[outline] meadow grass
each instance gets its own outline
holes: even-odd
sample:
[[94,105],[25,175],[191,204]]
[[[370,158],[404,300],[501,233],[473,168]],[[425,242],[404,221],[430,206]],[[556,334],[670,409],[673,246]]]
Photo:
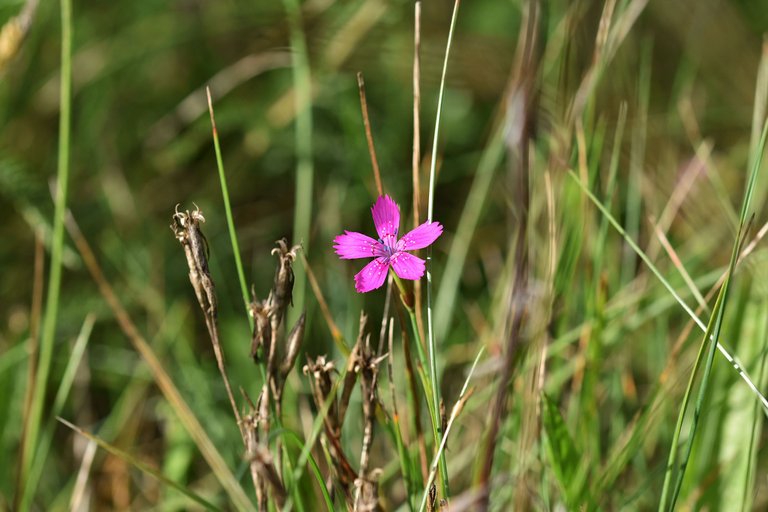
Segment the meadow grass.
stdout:
[[[49,4],[0,7],[1,41],[11,53],[0,56],[0,115],[8,128],[0,149],[0,194],[10,207],[0,230],[0,259],[7,271],[0,287],[0,399],[5,411],[0,433],[0,473],[0,507],[24,510],[72,509],[347,510],[689,510],[761,510],[768,499],[763,473],[768,291],[765,287],[765,165],[768,46],[759,42],[768,20],[740,2],[688,1],[667,5],[640,0],[588,3],[550,2],[410,4],[375,0],[198,5],[173,12],[147,1],[124,8],[61,1],[59,13]],[[346,229],[372,234],[369,207],[382,192],[398,200],[402,229],[424,219],[442,222],[446,232],[420,256],[426,257],[426,283],[392,278],[376,291],[357,295],[352,279],[361,261],[341,261],[332,253],[332,238]],[[199,248],[177,215],[174,234],[167,229],[177,203],[184,214],[198,204],[206,216]],[[53,200],[46,184],[56,160]],[[432,141],[422,156],[421,136]]]

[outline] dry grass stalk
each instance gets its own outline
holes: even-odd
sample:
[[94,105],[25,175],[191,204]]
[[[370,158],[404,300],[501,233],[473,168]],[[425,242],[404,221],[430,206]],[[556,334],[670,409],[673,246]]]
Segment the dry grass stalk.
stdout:
[[[271,253],[278,256],[278,263],[272,288],[267,299],[260,301],[254,296],[250,312],[254,319],[254,330],[251,347],[251,357],[257,360],[266,355],[265,381],[255,406],[246,395],[252,411],[243,419],[240,415],[230,387],[220,343],[217,322],[218,313],[215,286],[208,267],[209,256],[207,243],[199,224],[206,221],[200,210],[180,212],[177,207],[171,227],[176,237],[184,248],[189,268],[189,277],[204,316],[222,377],[246,450],[256,494],[259,510],[266,510],[269,497],[280,506],[285,501],[286,491],[280,475],[281,462],[281,447],[278,441],[275,461],[267,448],[260,441],[269,437],[272,413],[279,424],[282,411],[282,396],[286,378],[293,367],[302,343],[306,317],[303,313],[283,341],[284,350],[279,350],[278,336],[288,307],[292,302],[294,278],[292,267],[299,246],[288,247],[286,240],[279,240]],[[267,484],[271,492],[268,496]]]
[[288,306],[292,304],[294,277],[292,266],[300,246],[288,247],[286,240],[279,240],[272,252],[278,259],[273,285],[267,298],[261,301],[254,296],[250,312],[254,319],[254,328],[250,355],[256,361],[266,357],[265,379],[256,405],[251,404],[252,411],[248,418],[248,436],[247,449],[250,460],[257,465],[251,469],[256,488],[259,510],[266,510],[267,504],[266,482],[270,484],[272,498],[278,503],[285,498],[285,491],[280,475],[282,464],[282,449],[278,439],[274,464],[270,453],[259,441],[268,439],[271,428],[270,417],[274,417],[278,425],[282,416],[282,397],[286,380],[295,363],[303,340],[305,325],[305,312],[301,315],[289,333],[284,338],[283,343],[279,343],[279,336]]
[[364,344],[358,343],[354,352],[358,356],[353,370],[360,375],[361,395],[364,425],[363,438],[358,476],[355,482],[356,492],[354,511],[377,510],[377,485],[372,480],[377,471],[367,472],[370,460],[370,452],[373,442],[375,413],[378,403],[377,390],[379,365],[386,356],[375,357],[371,351],[370,342],[370,335],[366,335]]
[[[314,359],[307,357],[308,362],[304,367],[304,373],[309,376],[313,398],[318,409],[324,409],[330,399],[324,419],[323,443],[328,447],[336,485],[343,490],[348,509],[355,511],[375,511],[380,509],[378,502],[378,479],[381,473],[380,469],[369,470],[371,448],[373,443],[375,415],[379,403],[377,395],[378,375],[379,365],[386,356],[379,356],[371,350],[370,336],[365,333],[367,317],[361,312],[358,338],[346,363],[346,370],[341,395],[337,398],[332,392],[334,385],[332,374],[336,371],[334,363],[322,355]],[[356,473],[342,447],[342,427],[348,408],[351,395],[358,378],[360,383],[363,414],[363,437],[359,469]]]
[[215,447],[195,415],[189,407],[148,342],[141,334],[104,274],[90,245],[85,238],[73,216],[69,213],[64,222],[87,269],[113,313],[120,328],[148,366],[157,385],[192,438],[232,501],[239,508],[252,511],[252,506],[221,456]]
[[384,195],[382,182],[374,145],[368,112],[364,81],[362,73],[358,71],[357,78],[360,100],[365,132],[373,170],[377,191],[379,196]]
[[177,204],[171,228],[176,238],[183,245],[189,268],[189,278],[203,313],[218,365],[234,415],[244,443],[246,442],[242,421],[234,398],[226,371],[223,352],[219,340],[217,321],[218,314],[215,287],[208,266],[208,260],[209,254],[207,242],[200,228],[200,224],[206,221],[199,207],[192,211],[179,212]]
[[282,481],[273,461],[273,457],[266,447],[257,442],[249,447],[251,467],[255,467],[261,477],[265,481],[269,483],[272,490],[271,494],[273,501],[279,509],[283,508],[285,504],[287,493]]
[[328,411],[323,420],[324,432],[324,440],[328,447],[332,463],[334,476],[340,487],[346,493],[346,499],[350,500],[349,490],[357,476],[349,461],[342,447],[341,440],[341,427],[344,419],[339,415],[339,404],[335,395],[332,395],[333,383],[331,376],[335,371],[335,366],[333,362],[327,360],[325,356],[321,355],[314,360],[308,356],[307,363],[303,369],[304,374],[309,376],[313,399],[318,409],[322,409],[327,401],[330,400]]
[[27,0],[20,13],[16,16],[9,19],[0,29],[0,72],[4,71],[19,51],[25,38],[29,31],[40,0]]

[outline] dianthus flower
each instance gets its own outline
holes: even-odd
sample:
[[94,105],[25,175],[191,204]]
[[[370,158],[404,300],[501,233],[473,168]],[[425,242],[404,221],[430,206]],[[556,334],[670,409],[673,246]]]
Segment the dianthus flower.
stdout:
[[439,222],[426,222],[406,234],[398,240],[398,232],[400,220],[400,212],[398,206],[390,196],[386,195],[379,197],[371,209],[375,227],[379,237],[378,240],[357,232],[346,231],[334,239],[334,250],[341,259],[375,258],[354,276],[356,292],[363,293],[382,287],[390,266],[401,279],[419,280],[425,272],[425,261],[407,252],[428,247],[442,234],[443,228]]

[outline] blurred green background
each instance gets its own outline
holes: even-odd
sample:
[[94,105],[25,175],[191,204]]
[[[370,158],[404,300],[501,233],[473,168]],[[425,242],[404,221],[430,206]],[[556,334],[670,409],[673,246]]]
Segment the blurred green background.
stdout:
[[[267,294],[274,270],[273,241],[292,237],[295,203],[296,143],[289,21],[281,1],[192,0],[111,2],[80,0],[74,2],[73,109],[69,207],[124,304],[165,365],[233,467],[237,467],[239,443],[190,285],[183,253],[168,227],[175,205],[202,208],[219,298],[221,326],[233,383],[255,391],[260,381],[249,357],[250,339],[226,226],[204,89],[210,84],[246,277],[260,298]],[[614,212],[622,222],[632,217],[628,206],[637,197],[641,212],[635,232],[644,248],[653,244],[646,218],[659,216],[692,162],[704,160],[702,175],[672,223],[669,234],[691,276],[704,277],[727,263],[747,167],[757,77],[768,20],[768,7],[763,0],[618,1],[617,13],[636,7],[642,11],[599,79],[585,116],[591,183],[600,196],[616,193]],[[355,339],[360,307],[379,319],[384,294],[355,295],[352,278],[362,264],[339,261],[332,251],[332,237],[346,229],[372,233],[369,207],[377,196],[360,113],[356,72],[365,76],[372,129],[385,187],[411,219],[413,2],[392,0],[309,0],[300,6],[313,87],[311,235],[305,252],[345,338]],[[54,212],[50,189],[56,168],[60,35],[58,3],[41,1],[22,44],[0,72],[0,270],[0,458],[11,462],[18,447],[26,381],[36,235],[46,239]],[[67,238],[50,397],[86,315],[95,314],[95,327],[63,416],[163,469],[173,480],[188,481],[206,477],[207,467],[157,391]],[[434,217],[447,229],[433,249],[437,292],[482,154],[507,103],[524,1],[472,0],[462,4],[447,78]],[[644,401],[686,319],[657,285],[623,278],[647,275],[613,231],[605,242],[603,301],[630,292],[646,295],[636,303],[659,307],[643,318],[623,303],[601,320],[615,327],[593,361],[598,381],[594,393],[599,436],[590,460],[599,465]],[[484,343],[492,357],[481,377],[491,395],[495,357],[507,343],[495,334],[514,222],[514,190],[500,162],[481,206],[459,282],[457,303],[439,326],[445,393],[454,401],[467,363]],[[538,77],[534,169],[545,169],[573,95],[591,62],[603,1],[542,2],[542,67]],[[577,269],[554,285],[549,337],[567,340],[553,357],[553,380],[546,388],[559,402],[572,429],[579,431],[583,405],[567,393],[583,347],[567,337],[594,316],[593,297],[580,295],[601,273],[593,267],[597,227],[588,230],[570,262]],[[678,383],[658,426],[626,462],[618,486],[633,502],[603,496],[605,508],[655,506],[680,396],[689,372],[691,356],[673,370]],[[425,1],[422,16],[422,149],[428,157],[452,1]],[[174,501],[119,459],[102,456],[92,470],[94,504],[105,508],[146,507],[163,501],[172,510]],[[83,448],[59,425],[38,494],[38,505],[66,506]],[[565,183],[564,168],[577,166],[576,145],[567,134],[564,166],[553,166],[559,241],[569,240],[568,207],[577,203],[578,189]],[[309,288],[307,354],[335,353],[328,331]],[[621,103],[629,104],[616,188],[603,190]],[[458,444],[471,446],[483,433],[487,402],[471,407]],[[701,485],[686,495],[717,509],[723,494],[717,484]],[[15,464],[1,464],[0,503],[13,499]],[[512,466],[519,424],[510,419],[501,461]],[[728,467],[708,459],[695,474],[718,481]],[[25,8],[22,1],[0,0],[0,24]],[[539,172],[531,206],[541,220],[546,210]],[[660,265],[681,288],[683,282],[662,251],[655,252]],[[546,223],[534,221],[531,246],[546,244]],[[307,410],[299,377],[291,382],[296,409]],[[599,225],[599,213],[580,210],[585,224]],[[764,480],[755,491],[757,507],[768,498]],[[457,476],[456,491],[470,487],[469,474]],[[568,246],[558,254],[558,269],[566,268]],[[384,466],[389,448],[380,447],[376,457]],[[705,141],[713,149],[704,157],[695,155]],[[713,425],[710,440],[726,427]],[[426,164],[421,177],[426,199]],[[534,264],[533,280],[544,277]],[[556,503],[550,495],[535,503]],[[307,422],[299,413],[290,423]]]

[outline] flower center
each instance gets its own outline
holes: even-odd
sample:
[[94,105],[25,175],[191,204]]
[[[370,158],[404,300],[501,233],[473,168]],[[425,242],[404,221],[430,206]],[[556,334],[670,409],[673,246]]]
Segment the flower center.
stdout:
[[[386,257],[390,257],[396,252],[396,248],[394,246],[390,246],[387,242],[390,240],[386,240],[379,238],[378,241],[381,245],[386,255]],[[384,238],[393,238],[388,236]]]

